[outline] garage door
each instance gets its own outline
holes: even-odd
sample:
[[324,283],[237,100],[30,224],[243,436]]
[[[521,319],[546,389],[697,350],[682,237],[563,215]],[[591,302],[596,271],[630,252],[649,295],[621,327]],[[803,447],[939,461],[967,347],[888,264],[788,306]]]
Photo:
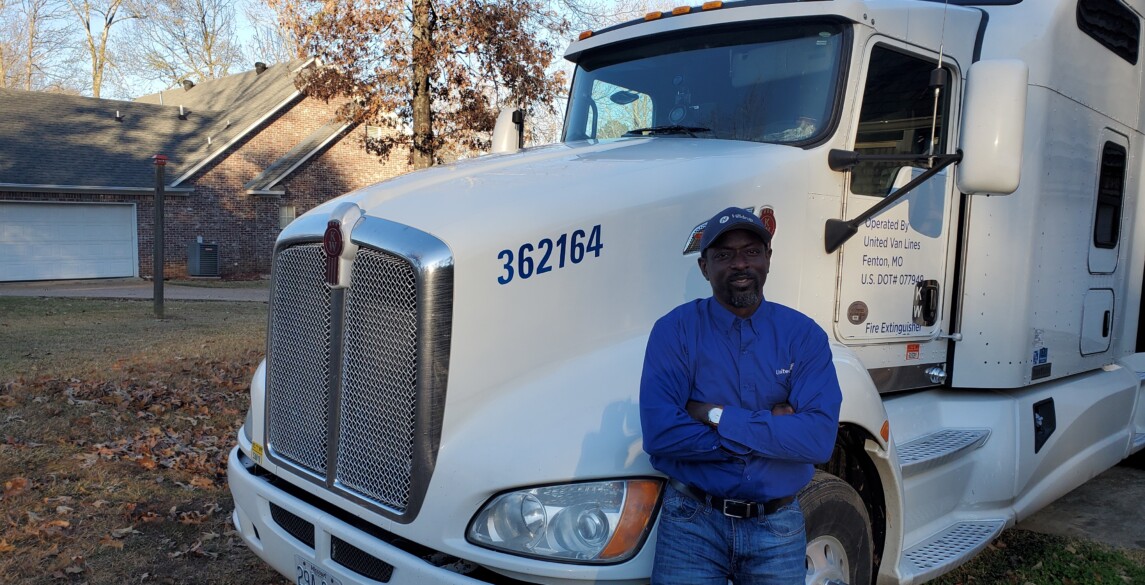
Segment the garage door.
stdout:
[[135,205],[129,204],[92,204],[0,202],[0,281],[11,281],[128,277],[138,276]]

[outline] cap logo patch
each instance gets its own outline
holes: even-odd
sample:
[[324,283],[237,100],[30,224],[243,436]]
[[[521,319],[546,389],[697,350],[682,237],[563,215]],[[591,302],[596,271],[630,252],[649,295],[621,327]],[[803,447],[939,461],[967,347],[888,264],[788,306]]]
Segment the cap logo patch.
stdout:
[[729,217],[727,216],[723,216],[722,218],[721,216],[720,223],[722,224],[726,223],[729,221]]

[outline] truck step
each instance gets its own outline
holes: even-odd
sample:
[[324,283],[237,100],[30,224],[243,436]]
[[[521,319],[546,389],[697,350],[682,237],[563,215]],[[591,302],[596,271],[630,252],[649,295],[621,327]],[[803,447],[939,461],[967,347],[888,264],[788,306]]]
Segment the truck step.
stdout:
[[916,583],[924,582],[950,571],[972,558],[1000,534],[1005,527],[1007,521],[1000,519],[989,519],[985,520],[959,522],[951,526],[905,551],[900,566],[900,573],[914,577],[912,581]]
[[939,466],[946,462],[956,458],[962,454],[982,446],[988,440],[990,433],[989,429],[942,429],[910,441],[899,446],[898,453],[903,476],[907,477]]
[[1132,438],[1132,443],[1131,452],[1136,452],[1145,449],[1145,433],[1135,433]]

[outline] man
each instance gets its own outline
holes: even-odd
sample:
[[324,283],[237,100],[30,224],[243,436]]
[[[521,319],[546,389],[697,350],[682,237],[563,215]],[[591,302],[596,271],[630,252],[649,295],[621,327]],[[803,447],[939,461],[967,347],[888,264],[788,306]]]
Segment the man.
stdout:
[[712,287],[713,297],[682,304],[658,321],[650,334],[642,376],[640,404],[644,446],[654,467],[670,477],[661,512],[652,585],[726,585],[728,580],[740,584],[792,585],[804,583],[806,538],[802,511],[794,496],[814,475],[813,465],[830,459],[837,430],[841,395],[825,332],[805,315],[764,299],[762,291],[771,264],[771,236],[758,217],[742,208],[728,208],[709,220],[701,238],[699,268]]

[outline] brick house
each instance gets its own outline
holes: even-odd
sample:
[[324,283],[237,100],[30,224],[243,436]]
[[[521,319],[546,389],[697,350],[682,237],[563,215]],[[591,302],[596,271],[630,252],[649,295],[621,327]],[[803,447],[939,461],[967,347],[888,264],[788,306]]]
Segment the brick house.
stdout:
[[[348,126],[334,119],[336,106],[302,95],[292,83],[298,71],[313,64],[302,60],[267,67],[257,63],[255,70],[126,101],[0,89],[0,281],[151,276],[153,242],[155,169],[153,154],[166,155],[164,239],[167,277],[187,275],[190,247],[198,257],[190,272],[195,275],[237,276],[268,273],[274,239],[286,223],[324,200],[407,171],[406,153],[396,151],[385,162],[361,148],[364,127]],[[218,247],[194,245],[199,238]]]

